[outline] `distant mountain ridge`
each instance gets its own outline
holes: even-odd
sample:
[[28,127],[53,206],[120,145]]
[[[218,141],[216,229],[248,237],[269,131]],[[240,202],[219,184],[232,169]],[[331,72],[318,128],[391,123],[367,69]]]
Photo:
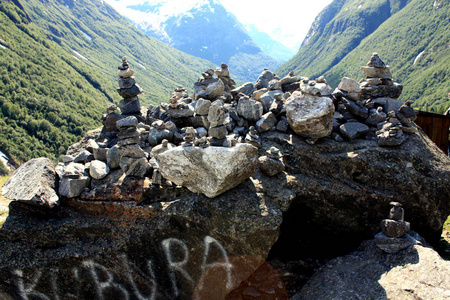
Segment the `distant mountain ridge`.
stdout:
[[365,65],[373,52],[378,52],[383,60],[389,65],[395,79],[405,86],[400,100],[414,100],[413,106],[424,109],[427,102],[431,111],[443,113],[449,106],[448,95],[450,88],[450,46],[449,42],[450,32],[450,5],[448,1],[438,0],[433,1],[421,0],[368,0],[364,1],[352,0],[335,0],[318,15],[299,51],[292,59],[281,66],[277,71],[282,76],[293,70],[297,74],[314,78],[324,74],[331,86],[336,87],[343,76],[350,76],[358,80],[363,77],[362,71],[354,66]]
[[[208,60],[218,65],[223,62],[229,65],[231,75],[241,81],[255,81],[257,77],[265,67],[274,70],[282,63],[265,53],[255,42],[244,27],[233,14],[226,10],[220,2],[215,0],[200,0],[190,7],[183,7],[186,11],[180,11],[175,8],[169,9],[165,1],[154,3],[148,2],[136,5],[128,5],[127,7],[141,14],[135,19],[129,16],[134,24],[148,35],[155,37],[182,51]],[[273,49],[282,45],[265,36],[264,42],[267,44],[271,43],[279,46],[272,46]],[[279,52],[290,51],[283,48]],[[268,53],[276,52],[269,49]],[[282,54],[286,58],[290,55]],[[146,18],[142,14],[147,14]]]

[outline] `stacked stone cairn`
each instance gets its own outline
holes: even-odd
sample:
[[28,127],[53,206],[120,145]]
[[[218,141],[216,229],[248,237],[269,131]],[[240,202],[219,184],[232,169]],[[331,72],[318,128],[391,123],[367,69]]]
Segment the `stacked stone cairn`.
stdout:
[[[157,158],[182,146],[183,154],[199,160],[196,164],[211,163],[201,160],[202,155],[225,155],[233,161],[233,156],[241,158],[247,155],[252,163],[251,168],[245,167],[245,174],[249,174],[254,162],[259,162],[263,173],[268,176],[275,176],[284,170],[283,155],[278,149],[270,149],[259,161],[255,149],[261,152],[269,149],[261,149],[261,139],[266,132],[294,133],[304,138],[305,142],[312,145],[323,139],[332,139],[339,142],[351,142],[357,139],[367,139],[377,141],[380,146],[399,146],[407,140],[408,134],[414,134],[417,130],[414,120],[416,116],[410,102],[403,103],[397,99],[401,94],[402,86],[394,82],[388,67],[375,52],[367,65],[362,67],[366,78],[358,82],[350,78],[344,77],[334,92],[323,76],[313,80],[303,77],[298,77],[292,72],[282,79],[266,68],[254,83],[248,82],[236,88],[226,64],[205,71],[194,85],[192,98],[184,87],[177,87],[166,102],[159,105],[149,105],[145,119],[141,117],[138,95],[143,91],[136,83],[126,58],[119,67],[119,92],[124,98],[119,105],[123,114],[117,114],[114,104],[108,105],[107,112],[102,118],[107,140],[90,141],[89,146],[72,159],[68,156],[58,169],[62,179],[60,186],[63,195],[70,197],[77,196],[89,187],[89,179],[102,180],[110,171],[120,168],[126,176],[140,177],[151,176],[153,185],[160,185],[163,180],[160,176],[171,173],[165,169],[175,164]],[[178,183],[183,181],[171,176],[171,182]],[[207,195],[216,195],[212,188]],[[177,170],[183,170],[190,166],[182,166]],[[242,178],[238,173],[230,177]],[[161,160],[167,165],[160,166]]]
[[140,110],[141,106],[138,97],[143,91],[141,87],[137,84],[135,79],[133,75],[134,71],[130,67],[125,56],[122,59],[122,64],[118,66],[119,84],[119,88],[117,91],[124,99],[120,101],[119,106],[123,115],[134,115],[139,117],[141,114]]
[[120,167],[127,176],[144,177],[149,169],[148,159],[147,161],[148,154],[138,145],[141,141],[141,133],[137,130],[138,120],[135,116],[130,116],[116,122],[119,130],[118,136],[119,140],[117,144],[119,147],[118,151],[120,156]]
[[416,119],[416,114],[412,107],[409,100],[405,105],[397,99],[401,94],[403,88],[402,85],[394,82],[389,68],[381,59],[376,52],[374,53],[366,66],[361,67],[367,77],[358,83],[354,80],[350,78],[344,77],[338,87],[333,93],[337,107],[334,118],[333,131],[333,138],[338,141],[346,140],[351,141],[357,138],[377,139],[379,146],[399,146],[405,142],[407,138],[404,133],[413,133],[417,131],[417,126],[412,122]]
[[382,232],[378,233],[375,237],[375,242],[378,247],[385,252],[390,253],[396,253],[400,251],[416,244],[421,243],[414,237],[415,235],[413,232],[409,233],[411,226],[409,222],[404,221],[404,210],[399,202],[391,202],[390,204],[392,207],[389,213],[388,218],[381,221],[381,226]]

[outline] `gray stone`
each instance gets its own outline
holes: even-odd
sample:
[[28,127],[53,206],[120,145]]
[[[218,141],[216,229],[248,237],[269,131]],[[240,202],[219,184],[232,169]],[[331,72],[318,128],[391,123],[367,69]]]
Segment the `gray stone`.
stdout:
[[121,110],[122,114],[126,115],[129,114],[139,114],[141,109],[140,103],[138,97],[133,97],[135,98],[130,98],[121,100],[119,103],[119,107]]
[[342,102],[347,109],[349,111],[354,115],[359,117],[363,119],[367,119],[369,114],[369,112],[367,108],[363,106],[362,107],[353,101],[349,100],[345,98],[342,98]]
[[381,68],[364,66],[362,67],[361,67],[364,73],[367,78],[392,78],[392,75],[389,69],[390,68]]
[[263,173],[269,176],[274,176],[284,171],[285,167],[284,163],[281,160],[277,159],[270,158],[266,156],[263,156],[259,158],[259,167],[262,173]]
[[149,166],[148,162],[146,158],[139,158],[121,157],[120,160],[120,167],[126,175],[127,176],[140,177],[144,177],[148,170],[149,170]]
[[91,154],[94,153],[94,149],[100,148],[99,147],[97,143],[96,143],[94,139],[89,139],[87,142],[86,146],[86,150],[88,150]]
[[195,103],[195,113],[198,115],[208,115],[210,106],[211,106],[211,101],[200,98]]
[[211,105],[209,109],[208,117],[207,117],[210,124],[210,127],[215,127],[219,126],[224,125],[225,121],[225,109],[222,101],[220,100],[215,100]]
[[134,127],[128,127],[126,128],[122,128],[122,129],[117,135],[118,138],[121,139],[127,139],[131,138],[140,137],[140,132]]
[[209,79],[204,79],[199,81],[194,84],[194,95],[195,95],[194,99],[196,100],[202,98],[210,100],[215,100],[224,93],[225,87],[225,86],[222,81],[218,78],[213,78]]
[[119,81],[119,86],[121,89],[125,89],[130,88],[137,83],[134,77],[132,76],[133,77],[123,78],[119,78],[118,83]]
[[115,145],[107,151],[107,156],[106,154],[107,159],[107,163],[108,165],[111,169],[115,169],[119,167],[120,159],[120,157],[119,146]]
[[166,129],[160,130],[157,129],[152,127],[149,132],[148,139],[147,139],[149,143],[151,146],[155,146],[159,144],[165,139],[172,141],[173,137],[173,132]]
[[59,198],[55,190],[56,186],[56,177],[55,168],[51,160],[44,158],[37,158],[31,160],[20,166],[4,184],[1,191],[3,196],[13,201],[22,201],[49,207],[53,207],[59,204]]
[[384,252],[393,254],[397,253],[402,250],[406,249],[415,245],[418,242],[408,234],[404,234],[400,237],[391,237],[382,232],[375,235],[375,243],[379,249],[383,250]]
[[286,116],[290,126],[298,135],[309,138],[314,138],[316,139],[330,135],[333,129],[333,118],[335,110],[331,99],[324,97],[318,97],[309,95],[305,95],[300,92],[294,92],[285,105],[286,109]]
[[198,127],[197,129],[196,127],[196,132],[199,137],[207,136],[208,134],[208,130],[206,128],[202,127]]
[[236,122],[232,119],[228,113],[226,114],[225,115],[225,120],[224,125],[226,128],[228,132],[232,132],[234,129],[236,125]]
[[[402,130],[399,126],[400,125],[395,125],[391,123],[387,123],[381,127],[383,128],[381,129],[376,132],[379,147],[380,146],[385,146],[389,147],[398,146],[402,145],[406,140],[406,138]],[[378,125],[383,124],[382,122]]]
[[260,74],[257,80],[255,85],[255,89],[258,90],[264,88],[268,88],[269,82],[274,79],[279,79],[274,73],[269,70],[266,69]]
[[374,86],[362,86],[362,90],[361,93],[364,99],[370,99],[383,97],[396,98],[400,97],[401,93],[402,93],[403,87],[401,84],[395,83],[391,86],[384,85]]
[[119,114],[114,112],[103,116],[102,119],[102,123],[104,126],[107,132],[113,132],[118,131],[118,129],[116,125],[117,121],[123,118],[123,116]]
[[287,118],[283,116],[277,124],[276,129],[281,132],[287,132],[289,124],[288,125],[288,121]]
[[64,170],[63,177],[75,179],[78,178],[85,176],[87,176],[85,164],[75,163],[70,163],[64,167]]
[[339,90],[346,91],[347,93],[356,92],[360,92],[361,90],[361,89],[358,82],[355,80],[351,78],[345,77],[343,77],[338,87]]
[[74,162],[77,163],[84,163],[88,161],[88,157],[93,154],[87,150],[83,150],[82,152],[77,155],[74,159]]
[[63,157],[62,155],[61,161],[64,163],[69,163],[74,161],[74,157],[71,155],[64,155]]
[[251,96],[254,91],[255,90],[254,85],[252,82],[248,82],[244,84],[231,91],[231,94],[235,97],[240,93],[242,93],[248,96]]
[[[125,98],[125,100],[136,97],[137,96],[142,93],[143,93],[143,89],[137,84],[135,84],[129,88],[121,88],[117,89],[117,91],[122,98]],[[120,104],[119,105],[120,107]]]
[[64,197],[71,198],[77,197],[81,195],[85,189],[89,186],[91,180],[89,176],[84,176],[76,179],[72,178],[68,178],[66,177],[61,179],[59,183],[59,195]]
[[268,87],[266,87],[270,90],[281,90],[282,88],[282,87],[281,83],[279,79],[274,79],[272,80],[268,83]]
[[399,100],[391,98],[385,97],[381,98],[376,98],[371,101],[373,103],[376,105],[380,105],[382,106],[384,111],[386,114],[392,111],[398,112],[398,111],[403,104],[403,102]]
[[131,127],[137,128],[138,120],[135,116],[129,116],[127,117],[122,119],[118,121],[117,122],[117,128],[120,130],[126,130],[126,128]]
[[211,137],[221,140],[225,138],[227,136],[228,132],[225,126],[223,124],[222,126],[214,127],[210,127],[208,133]]
[[170,116],[177,119],[178,118],[182,118],[194,116],[195,110],[193,106],[189,104],[190,105],[180,105],[179,107],[175,108],[169,107],[171,106],[166,107],[167,112],[171,115]]
[[127,145],[119,147],[119,150],[120,156],[125,156],[134,158],[138,158],[145,157],[145,153],[142,149],[138,144],[135,144],[131,145]]
[[332,95],[333,91],[333,90],[330,86],[325,83],[318,83],[314,81],[309,81],[305,83],[305,82],[301,81],[300,84],[300,90],[305,94],[320,96],[328,96]]
[[259,100],[263,105],[263,112],[266,113],[270,110],[272,104],[275,100],[275,95],[279,94],[283,96],[283,92],[280,90],[271,90],[261,96]]
[[109,149],[110,148],[99,148],[101,147],[94,149],[94,152],[93,152],[95,160],[99,160],[105,162],[107,161],[107,153]]
[[343,137],[351,141],[355,139],[364,135],[369,132],[369,128],[367,125],[357,122],[347,122],[349,123],[342,124],[339,128],[341,133]]
[[190,147],[177,147],[161,154],[157,158],[162,176],[167,179],[178,185],[184,186],[194,193],[202,193],[208,197],[213,198],[238,185],[253,174],[258,165],[258,152],[256,148],[248,144],[238,144],[234,147],[229,148],[223,147],[210,147],[206,148]]
[[380,68],[386,68],[388,67],[381,59],[378,55],[378,53],[373,53],[368,63],[367,62],[367,66],[371,67]]
[[385,121],[387,116],[381,109],[379,110],[375,109],[371,109],[369,113],[369,117],[366,119],[365,123],[371,125],[376,126],[380,123]]
[[268,131],[277,124],[277,120],[275,115],[271,112],[268,112],[262,116],[260,120],[258,120],[256,124],[256,128],[260,133]]
[[257,90],[253,92],[251,98],[254,100],[260,100],[261,96],[268,92],[269,90],[267,88],[264,88]]
[[291,84],[296,82],[299,81],[298,77],[294,75],[290,74],[286,75],[288,76],[283,77],[280,81],[281,85],[283,86]]
[[141,137],[139,136],[135,136],[137,137],[128,138],[119,140],[117,143],[117,145],[121,146],[128,145],[136,144],[141,142]]
[[90,163],[89,173],[92,178],[100,180],[104,178],[105,177],[109,174],[110,170],[109,166],[105,163],[101,161],[97,160],[95,160]]
[[238,115],[250,121],[256,121],[260,119],[263,114],[263,104],[257,101],[246,98],[241,98],[238,103],[237,109]]
[[407,232],[410,230],[410,222],[392,220],[390,219],[385,219],[381,221],[381,228],[383,233],[390,237],[394,238],[398,238],[402,236]]

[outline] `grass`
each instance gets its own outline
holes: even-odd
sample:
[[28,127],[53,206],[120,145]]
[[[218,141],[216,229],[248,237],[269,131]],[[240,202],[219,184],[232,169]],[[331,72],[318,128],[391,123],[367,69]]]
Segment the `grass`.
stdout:
[[[8,206],[10,202],[10,200],[4,197],[0,194],[0,227],[2,226],[6,219],[8,215]],[[8,176],[4,176],[0,177],[0,189],[7,180],[10,177]]]
[[449,260],[450,260],[450,216],[449,216],[444,224],[442,234],[441,240],[437,249],[440,254],[444,259]]

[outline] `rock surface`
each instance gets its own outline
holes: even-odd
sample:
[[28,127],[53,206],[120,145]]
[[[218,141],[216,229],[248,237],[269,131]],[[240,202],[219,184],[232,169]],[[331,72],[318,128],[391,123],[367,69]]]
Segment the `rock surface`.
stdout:
[[[362,244],[359,249],[347,256],[337,258],[331,261],[310,279],[300,292],[291,299],[312,299],[316,300],[323,299],[448,299],[450,295],[450,262],[444,260],[431,248],[419,244],[395,254],[387,254],[376,247],[374,241],[370,240]],[[414,237],[418,240],[422,239],[418,236]]]
[[55,168],[52,162],[46,158],[37,158],[29,161],[21,166],[14,173],[5,183],[2,188],[2,195],[10,200],[23,201],[50,207],[58,206],[59,198],[55,190],[56,188],[56,177]]
[[211,198],[215,197],[238,185],[253,174],[258,164],[258,152],[256,148],[248,144],[239,144],[233,148],[213,147],[209,147],[204,149],[196,147],[176,147],[161,154],[156,157],[163,177],[179,185],[187,187],[191,191],[195,193],[202,193]]

